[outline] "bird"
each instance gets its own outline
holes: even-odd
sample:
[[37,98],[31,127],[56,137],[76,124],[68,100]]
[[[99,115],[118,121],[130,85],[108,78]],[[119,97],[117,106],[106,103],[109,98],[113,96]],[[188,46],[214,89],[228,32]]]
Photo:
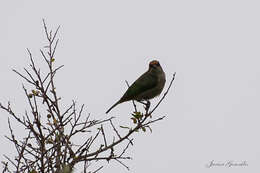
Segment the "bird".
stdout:
[[106,114],[110,112],[115,106],[124,102],[132,100],[141,101],[148,101],[153,98],[159,95],[162,91],[165,85],[166,79],[165,74],[158,60],[154,60],[149,63],[149,67],[147,71],[143,74],[131,85],[120,99],[106,111]]

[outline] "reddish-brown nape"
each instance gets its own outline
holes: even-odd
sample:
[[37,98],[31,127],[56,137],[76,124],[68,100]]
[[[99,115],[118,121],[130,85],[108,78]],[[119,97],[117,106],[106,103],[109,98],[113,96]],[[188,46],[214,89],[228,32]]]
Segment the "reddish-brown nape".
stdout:
[[154,60],[150,62],[149,65],[158,65],[160,63],[156,60]]

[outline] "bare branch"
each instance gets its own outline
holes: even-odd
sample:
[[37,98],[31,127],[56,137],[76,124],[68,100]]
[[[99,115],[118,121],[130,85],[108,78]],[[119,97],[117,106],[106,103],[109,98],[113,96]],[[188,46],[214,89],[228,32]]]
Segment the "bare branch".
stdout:
[[105,147],[107,147],[107,143],[105,134],[102,123],[101,125],[101,129],[102,135],[104,139]]
[[[129,127],[121,126],[117,127],[114,123],[114,117],[98,119],[88,113],[85,116],[85,105],[78,106],[74,100],[68,106],[62,105],[61,98],[58,94],[55,81],[57,72],[64,66],[56,64],[56,50],[59,42],[58,33],[60,26],[53,32],[48,28],[43,18],[43,26],[45,35],[47,40],[47,44],[40,52],[43,59],[46,69],[43,70],[36,66],[37,64],[30,50],[27,49],[29,60],[29,67],[24,68],[23,74],[14,69],[12,70],[27,83],[22,86],[29,107],[23,114],[19,115],[14,112],[9,102],[5,105],[0,104],[0,108],[8,113],[12,120],[18,122],[25,129],[26,135],[16,137],[15,132],[12,128],[10,119],[8,117],[8,125],[10,134],[5,138],[13,144],[16,154],[16,158],[11,158],[5,155],[4,156],[7,162],[2,162],[4,168],[4,172],[36,172],[43,173],[47,172],[58,173],[66,168],[73,169],[76,164],[82,163],[84,172],[90,172],[90,166],[98,161],[110,162],[112,159],[129,170],[129,167],[123,162],[132,158],[127,156],[127,152],[131,145],[133,146],[133,134],[144,131],[148,128],[151,130],[150,126],[154,123],[164,119],[165,115],[159,118],[150,119],[152,113],[157,109],[168,93],[175,78],[175,73],[166,91],[160,100],[151,111],[150,108],[150,102],[144,103],[145,109],[144,113],[137,110],[136,104],[133,100],[134,111],[132,115],[133,124]],[[93,173],[101,170],[104,166],[99,166]],[[118,127],[125,127],[124,132]],[[129,87],[127,80],[126,85]]]

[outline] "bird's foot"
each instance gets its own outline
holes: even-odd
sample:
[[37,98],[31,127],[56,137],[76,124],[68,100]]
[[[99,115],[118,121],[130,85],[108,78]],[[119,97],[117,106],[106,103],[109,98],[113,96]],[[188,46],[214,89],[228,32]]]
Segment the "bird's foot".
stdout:
[[138,102],[144,105],[144,108],[145,110],[147,114],[150,107],[151,104],[149,100],[145,100],[145,102],[143,101],[138,100]]

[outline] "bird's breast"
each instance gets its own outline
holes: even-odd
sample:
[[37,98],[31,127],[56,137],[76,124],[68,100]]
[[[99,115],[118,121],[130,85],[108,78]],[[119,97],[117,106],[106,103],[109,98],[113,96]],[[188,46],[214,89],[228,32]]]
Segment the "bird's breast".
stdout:
[[158,75],[158,79],[156,80],[158,80],[158,84],[157,87],[162,90],[164,87],[166,81],[165,74],[163,71]]

